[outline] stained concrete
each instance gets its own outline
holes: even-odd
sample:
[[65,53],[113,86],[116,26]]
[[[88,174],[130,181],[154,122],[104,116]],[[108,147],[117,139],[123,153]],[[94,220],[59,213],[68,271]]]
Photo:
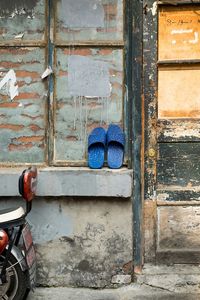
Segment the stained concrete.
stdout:
[[54,300],[58,299],[79,300],[134,300],[196,300],[200,299],[200,267],[196,265],[174,265],[170,266],[162,265],[157,266],[148,264],[146,264],[143,269],[141,274],[135,275],[134,283],[127,285],[120,286],[116,284],[113,289],[105,289],[99,290],[78,288],[37,288],[34,294],[32,292],[27,300],[38,300],[43,299]]
[[[67,197],[57,198],[40,198],[34,199],[32,211],[27,217],[31,225],[34,240],[37,252],[37,284],[41,286],[54,287],[72,286],[77,287],[84,287],[101,288],[113,286],[112,279],[116,275],[130,275],[132,272],[132,219],[131,200],[109,199],[101,198],[97,199],[93,198],[71,198]],[[7,198],[5,201],[1,200],[1,208],[23,205],[22,199]]]
[[157,289],[140,285],[135,284],[133,285],[117,289],[97,290],[82,289],[62,288],[49,288],[51,289],[44,288],[40,288],[36,289],[35,293],[30,293],[28,300],[58,300],[62,299],[73,300],[130,300],[196,300],[200,299],[200,293],[171,293],[167,292]]

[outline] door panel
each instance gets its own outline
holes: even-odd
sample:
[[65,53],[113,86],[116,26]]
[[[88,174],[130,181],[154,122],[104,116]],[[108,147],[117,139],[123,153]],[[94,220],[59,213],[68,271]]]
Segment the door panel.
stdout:
[[158,188],[160,185],[173,186],[177,188],[186,187],[191,188],[200,185],[200,143],[182,143],[159,143],[158,148],[158,162],[157,166],[158,172],[157,176],[158,184]]
[[158,46],[159,50],[158,57],[159,61],[174,60],[180,60],[199,59],[200,35],[200,7],[195,5],[179,6],[175,6],[160,6],[159,13],[159,39]]
[[196,65],[194,66],[185,67],[183,66],[179,67],[175,66],[171,67],[160,67],[158,73],[158,119],[168,118],[200,118],[200,85],[196,83],[200,81],[200,66]]

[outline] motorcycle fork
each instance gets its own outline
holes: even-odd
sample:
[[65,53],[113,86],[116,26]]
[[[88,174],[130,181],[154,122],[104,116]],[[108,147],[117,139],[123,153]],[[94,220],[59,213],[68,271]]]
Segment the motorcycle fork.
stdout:
[[11,234],[9,236],[9,241],[8,248],[6,252],[5,259],[4,259],[0,275],[0,283],[2,283],[2,284],[7,282],[6,275],[6,270],[8,262],[11,252],[12,248],[14,244],[17,246],[19,242],[21,235],[23,227],[23,225],[21,225],[17,233],[15,231],[13,227],[11,230]]

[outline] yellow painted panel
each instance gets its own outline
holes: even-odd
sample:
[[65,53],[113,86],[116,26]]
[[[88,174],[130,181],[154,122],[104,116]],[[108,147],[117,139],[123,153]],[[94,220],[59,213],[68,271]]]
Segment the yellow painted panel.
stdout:
[[200,67],[194,69],[184,68],[179,69],[173,68],[160,68],[158,74],[158,118],[200,118]]
[[158,47],[158,56],[159,60],[170,60],[193,59],[200,59],[200,6],[177,6],[175,7],[161,7],[159,14],[159,24]]

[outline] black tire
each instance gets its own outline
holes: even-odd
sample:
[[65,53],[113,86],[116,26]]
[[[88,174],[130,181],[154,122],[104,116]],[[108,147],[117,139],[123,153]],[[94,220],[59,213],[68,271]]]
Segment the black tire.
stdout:
[[[2,286],[3,295],[0,295],[2,300],[6,299],[13,300],[19,300],[26,299],[26,294],[28,287],[28,283],[27,274],[21,270],[21,268],[19,264],[13,265],[17,262],[15,258],[12,254],[10,254],[9,261],[9,266],[12,266],[7,273],[7,281],[9,281]],[[0,256],[0,270],[1,268],[1,264],[4,258],[4,256]]]

